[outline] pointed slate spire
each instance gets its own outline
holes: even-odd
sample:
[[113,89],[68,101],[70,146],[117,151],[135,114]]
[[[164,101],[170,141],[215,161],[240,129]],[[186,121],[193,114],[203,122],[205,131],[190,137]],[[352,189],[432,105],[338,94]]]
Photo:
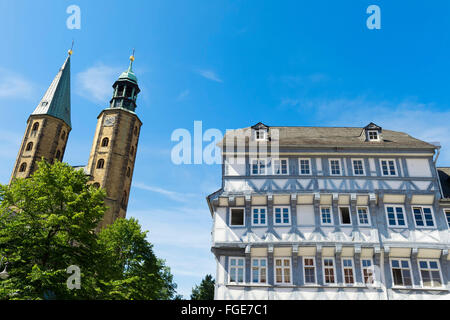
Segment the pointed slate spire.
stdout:
[[49,87],[38,105],[32,114],[33,115],[42,115],[44,114],[52,116],[62,120],[71,128],[71,106],[70,83],[70,64],[71,50],[69,50],[69,55],[66,59],[63,65]]

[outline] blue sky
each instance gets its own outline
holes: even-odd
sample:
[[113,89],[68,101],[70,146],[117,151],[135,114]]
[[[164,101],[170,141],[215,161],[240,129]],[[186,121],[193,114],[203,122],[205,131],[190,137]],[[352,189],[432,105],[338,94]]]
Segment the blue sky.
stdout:
[[[87,164],[98,113],[107,106],[112,93],[111,84],[126,67],[132,48],[136,48],[134,68],[141,88],[137,112],[143,122],[128,212],[128,216],[137,218],[146,230],[158,256],[165,259],[172,270],[181,294],[188,298],[192,287],[208,273],[215,275],[215,263],[210,248],[211,217],[204,197],[221,187],[221,169],[219,165],[174,165],[169,155],[175,143],[170,140],[171,132],[180,127],[193,132],[194,120],[202,121],[204,130],[214,128],[222,130],[249,126],[261,121],[268,125],[364,126],[372,121],[387,129],[403,131],[427,141],[440,141],[443,147],[438,164],[450,167],[450,34],[450,20],[445,16],[450,10],[450,1],[434,1],[432,6],[424,1],[262,1],[94,1],[5,1],[0,2],[0,26],[3,31],[0,55],[0,183],[8,183],[28,115],[33,111],[64,60],[72,39],[76,41],[72,58],[72,129],[64,160],[73,165]],[[68,30],[66,8],[73,3],[81,8],[81,30]],[[368,30],[366,8],[373,3],[381,8],[381,30]]]

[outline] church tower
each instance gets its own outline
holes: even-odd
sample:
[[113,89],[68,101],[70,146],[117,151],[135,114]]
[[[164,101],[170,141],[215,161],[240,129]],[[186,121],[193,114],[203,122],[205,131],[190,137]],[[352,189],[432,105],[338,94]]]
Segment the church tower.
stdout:
[[52,163],[55,159],[62,161],[71,127],[70,69],[70,58],[73,51],[69,50],[68,56],[54,79],[36,108],[28,119],[26,129],[16,161],[12,172],[11,181],[15,178],[28,178],[37,168],[36,162],[42,158]]
[[128,70],[122,73],[118,79],[113,85],[114,91],[109,107],[104,109],[99,115],[95,134],[90,155],[87,171],[91,176],[91,183],[98,187],[105,188],[107,195],[104,203],[109,207],[100,225],[101,229],[112,223],[118,218],[125,218],[135,162],[140,130],[142,123],[135,112],[137,97],[140,91],[132,66],[134,59],[133,54],[130,58],[130,64]]

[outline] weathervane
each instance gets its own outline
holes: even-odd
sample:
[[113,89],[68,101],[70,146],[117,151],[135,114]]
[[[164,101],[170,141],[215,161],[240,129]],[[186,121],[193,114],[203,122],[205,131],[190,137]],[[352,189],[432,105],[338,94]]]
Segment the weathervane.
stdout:
[[130,70],[132,69],[132,65],[135,59],[134,55],[135,53],[135,49],[133,48],[132,54],[129,59],[130,59],[130,64],[129,68]]
[[73,51],[74,40],[72,40],[72,44],[70,49],[68,51],[69,56],[72,55]]

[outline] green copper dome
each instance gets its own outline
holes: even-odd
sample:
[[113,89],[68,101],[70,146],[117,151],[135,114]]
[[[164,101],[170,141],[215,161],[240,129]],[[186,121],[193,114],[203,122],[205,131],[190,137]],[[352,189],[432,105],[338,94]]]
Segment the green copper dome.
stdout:
[[134,60],[134,56],[131,56],[130,59],[130,64],[128,70],[125,71],[120,75],[118,80],[130,80],[136,83],[137,83],[137,78],[132,69],[132,64]]
[[123,80],[121,79],[127,80],[125,79],[131,80],[137,83],[137,78],[133,71],[129,69],[128,70],[123,72],[119,77],[119,80]]

